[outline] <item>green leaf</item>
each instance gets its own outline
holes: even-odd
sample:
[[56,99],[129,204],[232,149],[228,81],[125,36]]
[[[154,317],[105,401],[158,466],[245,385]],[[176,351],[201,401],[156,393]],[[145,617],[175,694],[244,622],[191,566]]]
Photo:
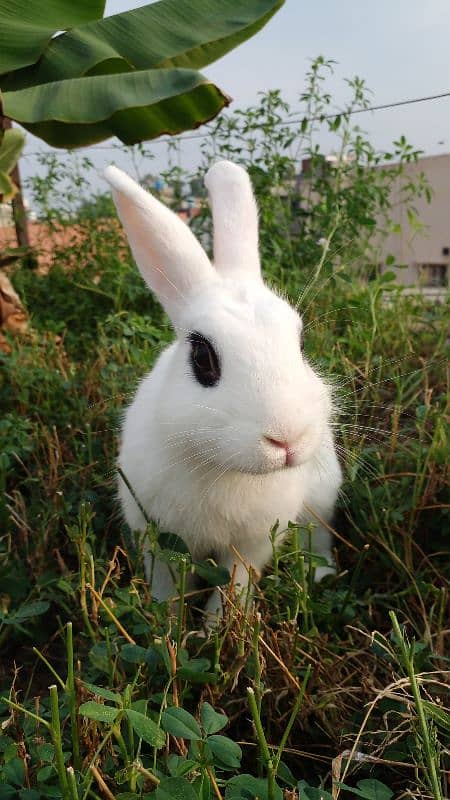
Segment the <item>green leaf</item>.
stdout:
[[13,128],[4,130],[0,143],[0,173],[4,173],[9,174],[17,163],[25,143],[25,137],[24,133],[16,128]]
[[52,762],[54,758],[54,746],[49,743],[45,743],[37,747],[37,755],[40,760],[45,761]]
[[[257,797],[260,800],[269,800],[268,787],[268,783],[266,779],[258,779],[249,774],[244,774],[233,777],[227,784],[225,792],[225,800],[253,800]],[[279,786],[275,784],[274,800],[282,800],[283,794]]]
[[120,694],[111,691],[102,687],[84,681],[83,685],[93,694],[116,703],[120,705],[122,701]]
[[296,779],[292,773],[291,769],[281,760],[278,765],[277,774],[278,778],[285,784],[291,788],[295,788],[296,784]]
[[230,581],[230,572],[224,567],[213,564],[210,559],[205,561],[195,563],[195,572],[210,585],[214,586],[228,584]]
[[394,794],[392,790],[383,783],[376,779],[361,779],[356,783],[359,789],[366,793],[367,800],[391,800]]
[[14,617],[15,621],[21,622],[28,619],[45,614],[48,610],[50,606],[49,601],[36,601],[25,605],[20,608],[14,613]]
[[197,776],[193,782],[193,786],[197,796],[198,800],[213,800],[215,794],[212,790],[211,785],[211,781],[207,773],[203,772],[202,774],[197,774]]
[[15,787],[5,783],[0,783],[0,800],[13,800],[17,796]]
[[75,147],[90,144],[114,135],[128,145],[164,134],[176,134],[210,120],[229,102],[229,98],[197,71],[183,69],[165,69],[136,71],[115,75],[113,80],[109,74],[49,83],[13,92],[3,92],[4,113],[53,146]]
[[8,624],[12,625],[20,623],[26,620],[46,613],[49,607],[49,603],[46,601],[36,601],[24,605],[17,610],[8,615],[1,614],[0,618],[4,624]]
[[179,777],[170,777],[162,780],[152,796],[157,800],[198,800],[197,795],[192,786],[186,779]]
[[353,795],[366,800],[391,800],[394,794],[392,790],[383,783],[375,779],[363,779],[357,782],[357,787],[352,787],[342,783],[338,783],[335,785],[345,789]]
[[56,32],[102,17],[104,12],[105,0],[48,0],[43,5],[42,0],[7,0],[1,3],[0,12],[0,74],[21,68],[34,63],[39,57]]
[[208,702],[204,702],[201,709],[201,723],[204,730],[207,734],[212,734],[216,733],[225,727],[228,722],[227,716],[221,713],[216,712],[212,706]]
[[135,792],[122,792],[116,795],[115,796],[115,800],[137,800],[137,796]]
[[297,788],[299,795],[299,800],[332,800],[332,795],[324,789],[310,786],[303,780],[298,783]]
[[[6,173],[0,172],[0,196],[2,196],[4,200],[8,200],[13,197],[17,190],[14,184]],[[3,622],[6,617],[1,616]]]
[[[50,144],[59,147],[76,147],[94,143],[114,135],[129,145],[164,134],[173,134],[194,128],[214,117],[230,100],[225,94],[195,70],[220,57],[257,32],[283,4],[284,0],[223,0],[164,0],[101,20],[102,3],[88,0],[73,4],[71,0],[49,0],[44,12],[36,0],[9,0],[6,10],[0,8],[0,27],[13,28],[16,23],[21,35],[11,35],[11,47],[7,37],[0,37],[1,66],[4,113]],[[51,35],[72,26],[79,19],[95,20],[48,39]],[[14,72],[15,65],[24,66],[36,62],[34,66]],[[70,7],[74,4],[77,9],[70,16]]]
[[166,741],[166,736],[162,729],[152,720],[140,712],[130,709],[126,709],[125,713],[131,723],[134,730],[141,739],[155,747],[160,748],[164,746]]
[[396,280],[397,279],[397,275],[392,271],[387,271],[381,275],[379,280],[383,283],[386,282],[391,282]]
[[242,757],[242,751],[239,745],[227,737],[220,735],[212,735],[207,738],[207,743],[213,754],[226,766],[239,769]]
[[164,550],[169,550],[181,554],[190,554],[189,548],[181,537],[176,534],[168,532],[160,532],[158,535],[158,545]]
[[176,676],[193,684],[216,684],[218,681],[218,675],[213,672],[200,672],[189,667],[182,667],[177,672]]
[[121,649],[120,654],[122,659],[127,662],[137,664],[147,663],[153,659],[154,655],[151,649],[144,648],[138,645],[126,644]]
[[447,711],[433,703],[432,703],[423,699],[422,703],[425,710],[428,716],[435,722],[443,728],[450,732],[450,715]]
[[189,564],[191,559],[190,556],[173,550],[165,549],[158,550],[157,559],[165,563],[180,565],[183,560],[187,564]]
[[170,707],[162,714],[162,725],[165,731],[177,737],[192,740],[202,740],[202,734],[199,725],[193,716],[184,709],[176,707]]
[[15,757],[3,766],[2,773],[2,777],[5,782],[13,784],[20,787],[24,785],[25,775],[24,763],[22,759]]
[[51,775],[54,774],[54,769],[52,765],[46,765],[38,770],[36,776],[38,783],[44,782],[43,783],[47,782]]
[[[81,9],[69,19],[63,19],[69,0],[50,0],[50,9],[44,13],[34,0],[25,7],[25,0],[8,0],[7,10],[0,9],[0,26],[13,27],[12,19],[17,19],[22,36],[11,36],[11,48],[6,37],[0,38],[0,50],[5,56],[1,67],[4,113],[50,144],[59,147],[76,147],[94,143],[114,135],[128,145],[165,134],[177,134],[211,120],[229,101],[227,95],[197,72],[197,68],[212,62],[257,32],[283,4],[284,0],[223,0],[165,0],[100,20],[102,8],[97,0],[87,19],[96,20],[49,38],[67,27],[86,11],[87,0],[80,2]],[[36,61],[35,65],[12,73],[15,66],[31,65]],[[59,1],[63,7],[57,15]]]
[[79,714],[93,720],[104,722],[111,724],[114,722],[119,713],[119,709],[97,703],[94,701],[88,701],[79,706]]
[[284,0],[221,0],[162,0],[145,6],[79,26],[52,40],[31,76],[33,82],[46,82],[104,72],[125,72],[131,69],[142,70],[175,67],[200,69],[221,57],[261,29],[283,4]]
[[200,684],[205,683],[217,683],[217,673],[209,671],[210,665],[210,660],[205,658],[199,658],[189,659],[183,649],[180,649],[179,656],[180,666],[177,672],[177,676],[192,683]]
[[168,770],[171,776],[176,777],[180,777],[188,774],[194,770],[198,765],[197,761],[180,756],[176,754],[172,754],[168,756],[167,764]]

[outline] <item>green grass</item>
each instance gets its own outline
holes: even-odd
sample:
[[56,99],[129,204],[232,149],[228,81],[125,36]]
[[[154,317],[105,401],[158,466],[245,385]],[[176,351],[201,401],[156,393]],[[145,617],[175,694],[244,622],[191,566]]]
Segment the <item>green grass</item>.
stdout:
[[[335,428],[346,477],[334,524],[338,574],[315,586],[307,558],[298,550],[296,528],[289,545],[278,552],[257,590],[255,606],[243,613],[229,594],[225,624],[207,641],[192,634],[200,624],[194,601],[187,602],[184,615],[154,602],[143,576],[142,553],[132,547],[115,499],[114,464],[121,407],[173,334],[128,260],[120,260],[116,227],[106,233],[91,227],[84,247],[61,254],[56,267],[45,277],[19,267],[12,278],[31,315],[32,332],[11,342],[12,352],[1,356],[0,675],[0,798],[142,798],[281,798],[285,788],[301,799],[334,798],[447,797],[449,792],[448,630],[449,524],[445,307],[404,295],[390,283],[329,280],[319,292],[316,287],[304,298],[307,354],[334,381],[342,411]],[[306,276],[292,271],[282,287],[296,300]],[[165,555],[191,568],[190,556],[173,540]],[[205,564],[202,575],[220,578]]]

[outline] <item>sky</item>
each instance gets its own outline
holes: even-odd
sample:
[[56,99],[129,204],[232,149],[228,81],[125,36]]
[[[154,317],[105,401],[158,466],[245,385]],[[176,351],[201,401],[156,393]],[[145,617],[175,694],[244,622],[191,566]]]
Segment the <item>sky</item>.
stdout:
[[[330,87],[337,105],[345,103],[346,91],[344,79],[356,75],[364,79],[373,93],[373,104],[382,104],[450,91],[450,0],[379,0],[375,3],[363,0],[286,0],[285,5],[256,36],[201,71],[234,98],[232,107],[244,107],[256,103],[258,91],[279,88],[294,110],[299,107],[298,98],[304,87],[305,74],[312,59],[320,54],[337,62]],[[388,148],[391,142],[403,134],[416,147],[428,155],[450,151],[450,97],[444,99],[360,115],[358,120],[377,149]],[[119,149],[105,150],[112,140],[99,147],[83,151],[96,164],[92,186],[97,192],[106,188],[101,177],[102,168],[112,160],[133,174],[134,168],[128,155]],[[33,153],[48,149],[42,142],[28,134],[25,156],[21,161],[24,179],[37,172],[37,161]],[[153,173],[165,167],[168,147],[162,143],[147,143],[155,158],[147,167]],[[106,16],[147,4],[147,0],[106,0]],[[199,142],[192,141],[183,145],[181,154],[182,166],[193,167],[199,158]]]

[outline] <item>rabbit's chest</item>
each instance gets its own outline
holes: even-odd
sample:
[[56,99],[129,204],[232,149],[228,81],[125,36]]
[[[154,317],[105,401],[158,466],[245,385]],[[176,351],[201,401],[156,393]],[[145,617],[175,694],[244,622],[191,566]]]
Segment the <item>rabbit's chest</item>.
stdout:
[[260,476],[248,475],[228,476],[224,479],[209,483],[203,490],[194,492],[189,480],[178,482],[176,493],[169,485],[161,486],[151,509],[152,516],[158,520],[162,528],[178,534],[185,540],[194,557],[202,557],[212,551],[218,552],[228,549],[231,543],[239,547],[243,540],[249,543],[266,540],[273,525],[278,519],[280,531],[285,529],[289,521],[294,521],[302,511],[303,500],[299,470]]

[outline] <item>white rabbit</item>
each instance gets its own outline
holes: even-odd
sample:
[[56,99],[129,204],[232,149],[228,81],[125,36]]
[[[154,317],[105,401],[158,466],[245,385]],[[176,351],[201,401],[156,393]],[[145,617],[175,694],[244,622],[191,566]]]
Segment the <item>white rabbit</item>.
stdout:
[[[302,351],[302,322],[298,312],[262,282],[258,250],[258,215],[249,177],[242,167],[222,160],[210,168],[205,180],[211,200],[214,230],[214,265],[188,227],[170,210],[113,165],[104,171],[135,259],[145,281],[163,305],[174,326],[177,340],[163,351],[151,372],[144,378],[124,416],[119,464],[146,513],[165,530],[181,535],[196,560],[211,556],[231,571],[236,561],[235,584],[247,588],[249,564],[259,574],[271,558],[270,529],[278,519],[280,532],[286,529],[289,521],[309,519],[304,505],[312,507],[321,519],[330,520],[341,481],[341,471],[333,443],[330,421],[333,411],[329,386],[313,371]],[[141,511],[123,481],[118,481],[123,513],[132,531],[145,528]],[[161,601],[177,593],[167,565],[156,561],[153,579],[153,595]],[[317,577],[333,570],[329,531],[319,526],[313,532],[313,550],[327,557],[330,567],[318,568]],[[222,607],[217,589],[208,600],[207,613],[215,616]],[[146,568],[150,571],[151,557],[147,555]]]

